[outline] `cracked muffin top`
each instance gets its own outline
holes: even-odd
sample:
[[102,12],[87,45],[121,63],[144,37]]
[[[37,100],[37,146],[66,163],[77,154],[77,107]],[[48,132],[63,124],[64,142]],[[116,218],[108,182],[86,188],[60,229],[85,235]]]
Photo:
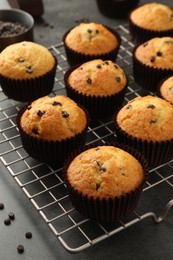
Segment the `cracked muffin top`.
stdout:
[[168,140],[173,139],[173,106],[168,102],[158,97],[148,95],[144,97],[138,97],[130,101],[122,108],[121,108],[116,117],[116,121],[119,127],[124,131],[130,135],[134,137],[149,141],[164,141]]
[[23,41],[18,43],[12,44],[5,48],[0,54],[0,74],[11,79],[29,79],[38,77],[43,75],[47,73],[52,70],[55,64],[55,59],[49,50],[43,46],[36,43],[32,42]]
[[46,96],[38,99],[32,102],[27,108],[23,114],[20,121],[20,125],[24,132],[34,137],[50,141],[61,141],[74,136],[82,132],[87,126],[87,120],[85,112],[72,100],[65,96],[58,96],[52,97]]
[[80,52],[85,54],[89,54],[94,55],[103,54],[111,51],[118,47],[119,43],[119,42],[115,35],[110,31],[103,25],[98,23],[80,23],[80,24],[71,29],[67,35],[65,39],[65,44],[70,48],[75,51]]
[[120,197],[120,196],[135,190],[142,182],[144,178],[144,172],[141,165],[137,160],[137,159],[127,152],[119,148],[112,146],[103,145],[93,148],[91,148],[81,153],[73,159],[69,166],[67,170],[67,177],[68,181],[73,188],[84,195],[91,197],[102,199],[103,198],[107,199],[111,198]]
[[136,49],[134,55],[141,63],[151,67],[165,69],[173,69],[173,38],[171,37],[156,37],[144,43],[139,45]]
[[87,94],[85,95],[104,96],[111,95],[119,92],[125,87],[127,83],[127,79],[125,74],[124,72],[117,64],[110,60],[104,61],[100,59],[97,59],[84,63],[76,69],[72,71],[68,77],[67,81],[70,86],[80,93]]
[[133,23],[138,26],[148,30],[161,31],[173,29],[173,9],[166,5],[154,2],[153,3],[149,3],[141,6],[132,11],[130,15],[130,18]]

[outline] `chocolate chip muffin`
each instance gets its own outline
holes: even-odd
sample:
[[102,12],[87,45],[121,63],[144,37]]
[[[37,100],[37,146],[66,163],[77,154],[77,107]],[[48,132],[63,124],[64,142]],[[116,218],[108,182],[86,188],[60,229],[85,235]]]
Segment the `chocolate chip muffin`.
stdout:
[[173,60],[173,38],[171,37],[156,37],[144,43],[139,45],[134,49],[133,56],[133,72],[135,81],[141,86],[148,90],[156,92],[157,87],[160,81],[165,78],[172,75],[173,73],[173,66],[172,68]]
[[135,152],[131,149],[119,144],[103,144],[98,146],[96,144],[92,147],[88,147],[74,155],[69,159],[64,171],[64,177],[70,197],[73,205],[77,210],[88,218],[93,218],[100,221],[107,222],[111,222],[123,218],[135,208],[143,187],[148,172],[145,160],[135,151]]
[[115,115],[115,127],[118,139],[124,143],[129,145],[139,150],[147,159],[151,167],[152,166],[156,166],[160,164],[164,163],[172,159],[173,157],[173,106],[168,102],[158,97],[149,95],[144,97],[138,97],[130,101],[118,111]]
[[31,42],[24,41],[24,42],[17,43],[10,45],[3,50],[0,54],[0,82],[3,90],[6,95],[10,98],[20,101],[31,101],[45,95],[49,94],[53,88],[54,80],[55,73],[57,65],[57,60],[48,49],[41,45]]
[[166,5],[160,3],[152,2],[153,3],[148,3],[137,8],[131,11],[130,15],[129,16],[129,25],[131,34],[133,38],[136,42],[141,43],[147,41],[152,38],[157,37],[169,36],[173,37],[173,9],[170,7]]
[[162,98],[169,102],[173,105],[173,76],[171,76],[161,81],[158,86],[158,95]]
[[68,154],[76,148],[81,146],[85,144],[85,140],[88,123],[88,118],[86,112],[81,108],[72,100],[65,96],[58,96],[52,97],[46,96],[38,99],[29,104],[20,110],[17,117],[17,125],[19,129],[23,146],[30,156],[36,159],[51,165],[61,165]]
[[112,61],[108,60],[104,61],[100,59],[89,61],[79,66],[71,68],[66,72],[64,79],[68,96],[85,107],[89,113],[91,118],[101,118],[111,116],[115,111],[118,108],[122,105],[128,81],[125,73],[122,68]]
[[115,61],[117,56],[118,51],[121,43],[121,39],[119,34],[113,29],[102,24],[91,22],[83,22],[73,27],[66,32],[63,37],[63,41],[68,62],[72,66],[80,64],[90,60],[97,59],[101,59],[105,60],[109,59]]

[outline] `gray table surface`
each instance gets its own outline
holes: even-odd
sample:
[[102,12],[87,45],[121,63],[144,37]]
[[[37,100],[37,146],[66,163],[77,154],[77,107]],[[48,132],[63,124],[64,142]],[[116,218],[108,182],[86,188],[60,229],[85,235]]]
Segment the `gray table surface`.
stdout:
[[[52,233],[20,188],[13,179],[2,164],[0,162],[0,202],[4,202],[5,209],[0,212],[0,260],[10,260],[29,259],[35,260],[76,259],[124,259],[128,260],[133,259],[164,259],[166,260],[173,259],[173,209],[171,209],[166,219],[161,224],[156,224],[149,218],[89,248],[77,254],[71,254],[66,251]],[[34,31],[35,33],[35,41],[48,47],[60,43],[64,32],[78,20],[82,18],[87,18],[91,21],[102,22],[113,27],[118,24],[128,22],[125,20],[117,20],[104,17],[98,10],[94,0],[88,0],[84,1],[80,0],[44,0],[44,4],[45,12],[41,19],[36,19]],[[3,222],[10,211],[15,212],[16,218],[10,226],[5,226]],[[17,254],[16,246],[22,243],[25,247],[25,253],[21,255]],[[25,238],[25,231],[32,231],[33,237],[30,241]],[[173,5],[171,0],[164,1],[164,3]],[[152,1],[141,1],[141,4]]]

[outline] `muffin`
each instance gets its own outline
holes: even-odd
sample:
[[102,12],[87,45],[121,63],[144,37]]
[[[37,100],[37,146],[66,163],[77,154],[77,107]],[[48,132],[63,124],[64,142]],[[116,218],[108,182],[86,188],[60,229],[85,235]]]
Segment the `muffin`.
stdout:
[[173,37],[173,9],[170,7],[166,5],[159,3],[153,2],[141,6],[132,10],[130,14],[129,15],[129,26],[130,32],[134,41],[141,43],[147,41],[152,38],[168,36]]
[[171,76],[167,78],[163,80],[162,80],[158,86],[158,93],[159,97],[160,97],[171,103],[173,106],[173,76]]
[[75,209],[88,218],[95,219],[102,222],[113,222],[121,219],[128,215],[136,206],[141,194],[144,183],[145,183],[148,171],[146,160],[136,151],[128,147],[118,144],[95,144],[95,145],[87,147],[75,153],[68,159],[64,168],[64,178],[70,198]]
[[5,95],[10,98],[16,100],[23,102],[32,101],[40,97],[48,94],[52,91],[54,83],[54,79],[57,65],[57,60],[52,54],[49,50],[42,46],[33,42],[24,41],[10,45],[3,50],[0,54],[0,83]]
[[67,95],[78,103],[84,106],[88,111],[91,118],[102,118],[111,116],[115,111],[118,108],[122,105],[127,85],[127,78],[124,72],[117,64],[110,60],[104,61],[100,59],[96,59],[71,68],[67,71],[64,77],[65,84],[67,92]]
[[17,124],[20,134],[22,143],[24,148],[30,156],[40,161],[48,164],[52,166],[61,166],[65,158],[75,149],[85,144],[86,134],[88,124],[88,120],[87,113],[72,100],[65,96],[55,96],[53,97],[45,96],[38,99],[23,107],[19,112],[17,116]]
[[172,75],[173,73],[173,38],[171,37],[158,37],[151,39],[147,42],[141,44],[134,48],[133,55],[133,73],[135,81],[142,87],[150,91],[154,91],[155,92],[160,81],[165,78]]
[[107,17],[114,18],[127,18],[129,11],[136,7],[139,2],[139,0],[106,0],[108,1],[102,0],[96,0],[97,5],[100,12]]
[[66,32],[63,37],[63,41],[66,54],[68,62],[69,62],[70,66],[73,66],[84,63],[84,62],[95,59],[101,59],[105,60],[109,59],[115,61],[118,53],[121,42],[120,35],[113,29],[102,24],[91,22],[81,22],[81,23],[73,27]]
[[144,97],[137,97],[130,101],[117,112],[114,117],[115,123],[115,127],[118,140],[130,146],[139,150],[144,156],[148,161],[148,162],[151,167],[160,165],[169,161],[173,158],[173,106],[168,102],[158,97],[149,95]]

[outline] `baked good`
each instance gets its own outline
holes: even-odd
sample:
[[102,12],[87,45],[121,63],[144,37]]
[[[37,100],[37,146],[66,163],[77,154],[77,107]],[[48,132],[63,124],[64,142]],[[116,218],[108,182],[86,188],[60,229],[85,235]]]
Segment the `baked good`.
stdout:
[[173,106],[173,76],[171,76],[161,81],[158,86],[158,93],[159,97],[160,97],[171,103]]
[[100,12],[107,17],[115,18],[119,19],[120,18],[127,18],[129,11],[136,7],[139,2],[139,0],[105,0],[96,0],[97,5]]
[[158,37],[169,36],[173,37],[173,10],[170,6],[163,4],[155,2],[151,2],[153,3],[148,3],[134,9],[129,15],[129,26],[130,32],[134,41],[141,43],[147,41],[152,38]]
[[31,101],[45,95],[49,94],[53,88],[54,80],[57,64],[57,60],[48,49],[41,45],[33,42],[24,41],[18,43],[12,44],[5,48],[0,54],[0,83],[5,94],[10,98],[20,101]]
[[70,68],[65,74],[64,79],[68,96],[85,107],[89,113],[91,118],[101,118],[110,116],[114,113],[117,108],[121,106],[123,101],[128,81],[125,72],[117,64],[110,60],[104,61],[100,59],[97,59],[86,62],[81,65]]
[[85,148],[84,149],[74,153],[67,162],[64,168],[64,178],[69,194],[71,200],[74,207],[87,218],[92,218],[104,222],[112,222],[121,219],[131,212],[135,208],[145,182],[147,173],[148,173],[146,161],[134,150],[119,144],[104,144],[100,145],[96,144]]
[[170,103],[158,97],[149,95],[148,96],[140,97],[135,98],[129,102],[115,114],[115,127],[118,140],[135,148],[139,150],[145,157],[148,161],[150,166],[156,166],[163,163],[167,162],[173,158],[173,107]]
[[99,23],[89,22],[81,22],[81,23],[71,28],[64,34],[63,39],[64,46],[68,62],[72,66],[80,64],[90,60],[100,58],[104,60],[109,59],[115,61],[117,56],[118,51],[121,43],[121,39],[119,34],[113,29],[104,25]]
[[163,79],[173,74],[173,66],[172,68],[173,60],[173,38],[171,37],[155,37],[157,38],[153,38],[146,42],[135,47],[133,53],[133,73],[135,81],[141,86],[146,89],[152,91],[156,91],[158,83]]
[[68,154],[76,148],[81,146],[85,144],[85,140],[88,123],[88,118],[86,112],[80,107],[72,100],[65,96],[56,96],[52,97],[46,96],[38,99],[27,105],[20,110],[17,117],[17,124],[20,133],[23,146],[30,156],[40,161],[47,163],[51,165],[61,165]]

